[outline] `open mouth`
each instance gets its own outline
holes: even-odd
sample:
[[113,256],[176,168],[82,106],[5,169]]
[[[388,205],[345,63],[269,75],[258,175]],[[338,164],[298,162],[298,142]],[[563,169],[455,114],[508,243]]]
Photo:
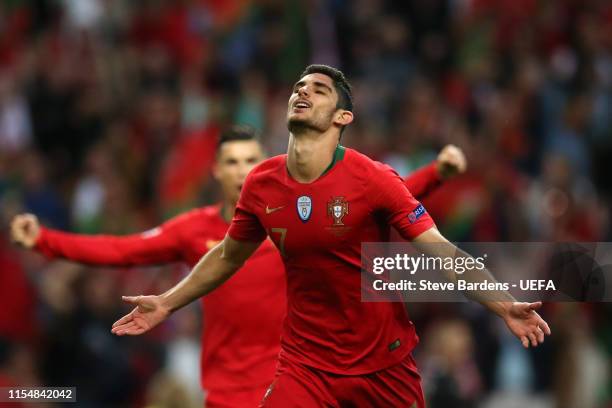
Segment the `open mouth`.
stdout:
[[297,100],[299,101],[295,102],[293,106],[294,110],[298,110],[307,109],[311,107],[311,105],[309,102],[302,100]]

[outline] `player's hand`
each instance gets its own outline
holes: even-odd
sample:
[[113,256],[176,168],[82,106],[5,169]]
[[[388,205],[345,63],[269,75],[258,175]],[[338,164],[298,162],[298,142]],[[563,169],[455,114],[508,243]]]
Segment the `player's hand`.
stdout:
[[449,144],[442,149],[438,155],[437,159],[436,168],[439,176],[444,180],[453,177],[466,171],[467,167],[467,161],[465,155],[461,149],[454,145]]
[[28,249],[33,248],[40,234],[40,224],[36,216],[32,214],[22,214],[14,217],[11,223],[10,232],[12,241]]
[[159,296],[123,296],[121,300],[137,306],[131,312],[114,323],[111,332],[119,336],[126,335],[139,335],[148,331],[159,324],[170,315],[170,311],[164,307]]
[[520,339],[522,344],[526,349],[530,346],[535,347],[539,344],[544,342],[545,335],[550,335],[551,331],[548,325],[540,316],[536,311],[542,306],[542,302],[527,303],[525,302],[514,302],[507,311],[503,318],[511,332]]

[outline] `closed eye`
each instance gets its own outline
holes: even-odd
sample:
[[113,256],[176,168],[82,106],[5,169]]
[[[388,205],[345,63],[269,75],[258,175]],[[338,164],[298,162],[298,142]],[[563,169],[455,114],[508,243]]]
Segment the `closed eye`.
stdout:
[[304,81],[300,81],[295,84],[293,89],[293,93],[297,93],[300,87],[302,87],[304,85]]

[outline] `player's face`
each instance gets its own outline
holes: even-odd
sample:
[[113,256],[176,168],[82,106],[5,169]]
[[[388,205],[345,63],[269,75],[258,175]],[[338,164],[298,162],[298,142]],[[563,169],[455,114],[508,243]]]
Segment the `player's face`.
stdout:
[[234,141],[223,143],[220,148],[218,153],[217,160],[214,170],[214,175],[216,179],[220,184],[225,198],[235,202],[239,197],[241,189],[247,175],[252,168],[264,158],[263,150],[259,142],[252,140]]
[[300,129],[310,129],[324,132],[333,124],[333,116],[337,109],[338,96],[336,92],[331,78],[323,74],[317,73],[313,73],[303,77],[294,85],[293,90],[288,103],[287,120],[287,124],[290,131],[294,132]]

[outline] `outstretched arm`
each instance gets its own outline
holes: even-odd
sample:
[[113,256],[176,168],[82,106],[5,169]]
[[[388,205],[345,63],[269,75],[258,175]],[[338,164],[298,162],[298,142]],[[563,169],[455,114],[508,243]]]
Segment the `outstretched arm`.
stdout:
[[[377,167],[371,178],[377,181],[370,184],[371,188],[368,195],[374,208],[387,216],[387,222],[398,230],[402,237],[415,243],[421,252],[429,256],[442,258],[469,257],[466,253],[460,250],[440,234],[426,210],[410,193],[395,172],[387,166],[382,165]],[[535,311],[541,306],[541,302],[529,303],[516,302],[509,292],[505,291],[488,292],[484,291],[470,291],[469,296],[503,318],[512,333],[517,336],[525,347],[534,346],[544,341],[544,335],[550,334],[550,329],[546,323]],[[474,267],[470,270],[465,262],[466,270],[461,277],[472,282],[495,281],[487,270],[476,269],[474,261]],[[447,278],[453,282],[457,282],[456,273],[452,270],[444,270]]]
[[170,314],[215,289],[232,276],[259,246],[262,242],[237,241],[226,235],[225,239],[205,255],[193,269],[189,275],[172,288],[160,296],[125,296],[123,300],[136,306],[131,312],[114,323],[112,332],[118,335],[138,335],[150,330],[167,318]]
[[237,205],[232,223],[223,241],[207,253],[196,265],[188,276],[164,294],[156,296],[123,297],[126,302],[137,305],[133,311],[119,320],[113,325],[112,332],[118,335],[139,335],[156,326],[173,312],[213,290],[231,277],[253,253],[267,236],[267,232],[260,223],[253,205],[260,202],[257,196],[260,187],[252,182],[254,169],[247,178],[242,188],[240,199]]
[[15,217],[11,224],[11,234],[12,240],[26,248],[37,250],[50,259],[61,258],[92,265],[126,266],[137,265],[151,265],[181,260],[181,242],[180,231],[181,227],[189,218],[188,214],[177,217],[158,227],[146,232],[124,236],[102,235],[88,235],[69,233],[46,228],[41,226],[36,216],[29,214],[23,214]]
[[[468,295],[471,299],[477,301],[502,318],[512,333],[520,340],[524,347],[528,348],[530,344],[534,347],[543,342],[545,335],[550,335],[551,331],[548,325],[539,315],[536,311],[542,306],[542,302],[529,303],[525,302],[517,302],[508,291],[470,291]],[[429,256],[444,258],[471,257],[451,243],[435,228],[431,228],[416,237],[413,242],[421,251]],[[495,278],[485,269],[479,269],[475,267],[465,269],[461,278],[471,282],[496,282]],[[457,282],[457,274],[452,270],[444,270],[446,278],[452,282]]]
[[416,170],[404,179],[405,184],[416,199],[421,200],[439,186],[446,180],[464,172],[467,167],[467,160],[462,150],[454,145],[446,145],[440,152],[436,160],[431,163]]

